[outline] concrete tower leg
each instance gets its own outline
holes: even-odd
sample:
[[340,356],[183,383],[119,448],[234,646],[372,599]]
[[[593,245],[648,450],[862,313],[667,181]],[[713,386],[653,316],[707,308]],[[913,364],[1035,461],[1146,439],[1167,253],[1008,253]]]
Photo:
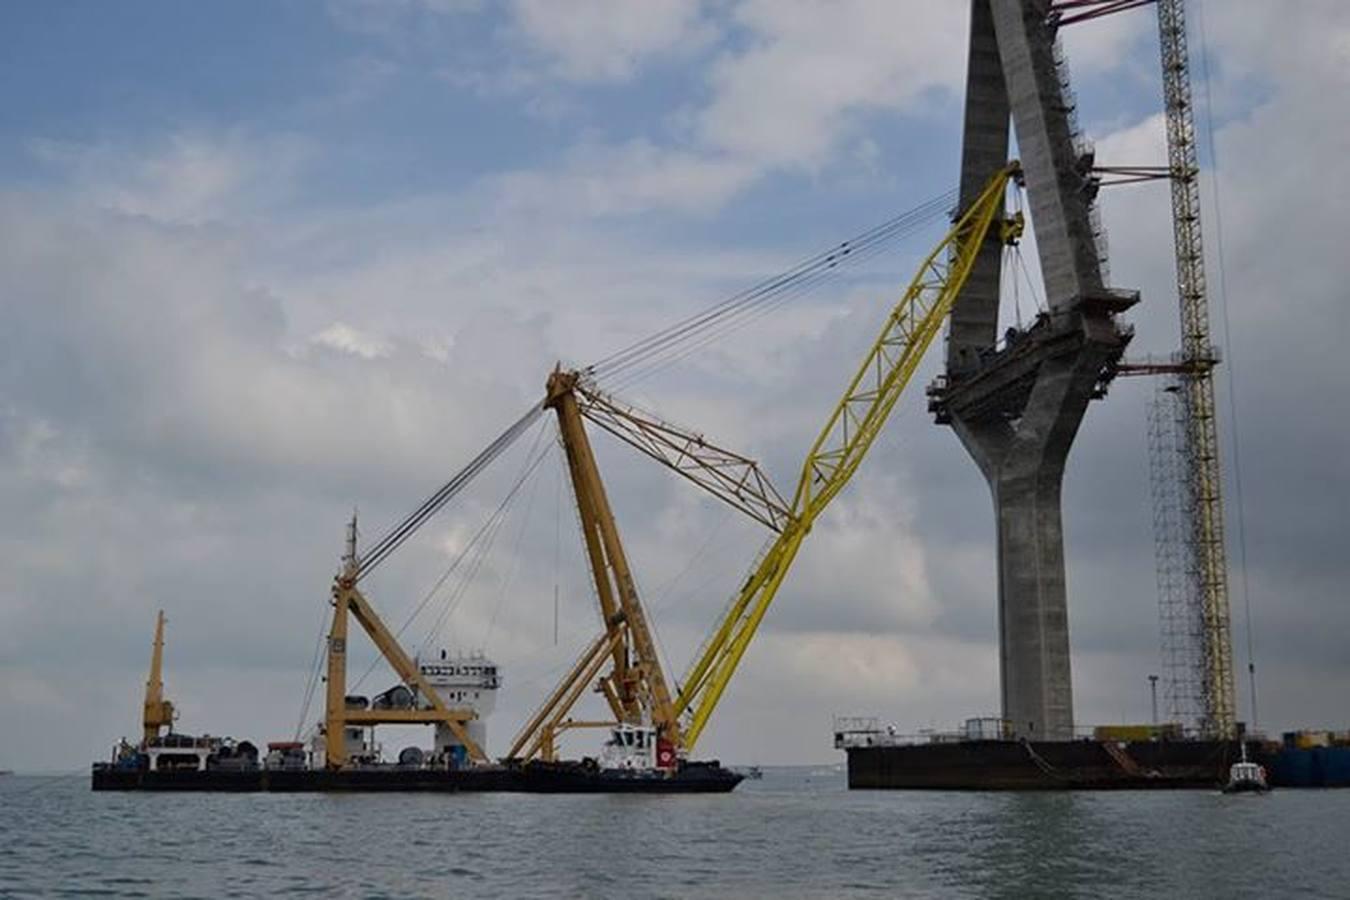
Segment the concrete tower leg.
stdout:
[[946,377],[929,392],[939,422],[952,425],[989,484],[997,522],[1000,659],[1003,716],[1015,736],[1041,740],[1067,740],[1073,737],[1073,706],[1060,491],[1067,457],[1089,401],[1098,395],[1130,337],[1114,320],[1138,295],[1104,288],[1090,214],[1091,191],[1075,140],[1070,103],[1046,20],[1050,0],[972,0],[960,202],[967,206],[1008,155],[1009,119],[1016,130],[1049,308],[1026,330],[1012,329],[1001,348],[997,336],[1002,246],[984,246],[951,315]]
[[1095,388],[1106,353],[1081,352],[1041,363],[1036,382],[1016,427],[999,417],[969,421],[953,414],[954,429],[988,481],[996,513],[1002,715],[1017,736],[1041,740],[1067,740],[1073,737],[1073,703],[1060,489],[1068,452]]

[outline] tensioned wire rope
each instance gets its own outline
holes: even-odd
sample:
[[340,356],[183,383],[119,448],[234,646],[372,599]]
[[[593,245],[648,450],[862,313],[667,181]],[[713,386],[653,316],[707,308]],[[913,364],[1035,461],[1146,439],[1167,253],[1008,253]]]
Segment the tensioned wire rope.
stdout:
[[[395,633],[395,638],[399,638],[429,606],[452,576],[463,567],[463,572],[447,595],[441,611],[419,645],[418,652],[423,652],[432,644],[448,617],[458,606],[491,552],[509,514],[512,505],[552,449],[552,443],[540,448],[540,440],[545,430],[541,425],[527,455],[521,471],[506,495],[494,511],[426,593]],[[352,687],[358,687],[379,664],[381,658],[377,657]]]
[[1196,9],[1196,22],[1201,42],[1201,65],[1206,148],[1210,157],[1212,196],[1218,279],[1216,297],[1220,311],[1226,360],[1225,370],[1227,386],[1233,478],[1236,508],[1241,594],[1243,602],[1252,727],[1254,731],[1259,721],[1258,716],[1254,627],[1252,618],[1242,473],[1235,364],[1227,283],[1218,151],[1216,145],[1209,65],[1209,50],[1205,26],[1204,3],[1199,3]]
[[623,381],[632,382],[633,370],[676,361],[741,327],[834,276],[844,267],[854,267],[900,239],[913,233],[951,209],[957,197],[956,190],[949,190],[920,204],[913,209],[800,262],[786,271],[759,283],[603,358],[585,369],[596,379],[619,384],[618,377],[627,374]]

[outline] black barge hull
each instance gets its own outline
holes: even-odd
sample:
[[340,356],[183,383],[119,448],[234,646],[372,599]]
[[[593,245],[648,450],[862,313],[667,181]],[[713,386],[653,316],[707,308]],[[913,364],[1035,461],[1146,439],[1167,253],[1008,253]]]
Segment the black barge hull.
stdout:
[[92,773],[92,789],[96,791],[301,792],[443,792],[598,793],[726,793],[736,788],[743,776],[714,764],[692,763],[669,775],[599,771],[573,763],[534,764],[519,767],[487,766],[455,770],[381,768],[342,770],[218,770],[168,769],[156,771],[96,765]]
[[[1237,741],[1146,741],[1118,744],[1092,740],[1064,741],[1028,741],[983,740],[904,745],[848,747],[848,784],[851,789],[1015,790],[1216,789],[1226,782],[1230,765],[1241,757]],[[1275,771],[1260,744],[1249,742],[1249,757]]]

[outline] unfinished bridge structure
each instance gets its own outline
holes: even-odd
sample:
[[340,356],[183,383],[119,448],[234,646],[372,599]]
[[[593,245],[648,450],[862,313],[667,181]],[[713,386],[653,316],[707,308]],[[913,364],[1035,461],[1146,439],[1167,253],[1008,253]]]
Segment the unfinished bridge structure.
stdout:
[[1045,308],[1028,327],[998,331],[1003,249],[997,240],[987,239],[951,312],[945,372],[930,388],[930,408],[939,423],[951,426],[989,484],[996,516],[1002,717],[1010,736],[1035,740],[1071,740],[1074,728],[1061,501],[1061,488],[1067,457],[1090,401],[1103,396],[1133,332],[1119,315],[1139,301],[1138,292],[1107,287],[1105,242],[1094,206],[1098,185],[1091,145],[1080,135],[1065,61],[1056,37],[1057,21],[1050,0],[972,0],[959,207],[973,203],[990,176],[1010,157],[1010,123],[1015,132],[1044,286]]

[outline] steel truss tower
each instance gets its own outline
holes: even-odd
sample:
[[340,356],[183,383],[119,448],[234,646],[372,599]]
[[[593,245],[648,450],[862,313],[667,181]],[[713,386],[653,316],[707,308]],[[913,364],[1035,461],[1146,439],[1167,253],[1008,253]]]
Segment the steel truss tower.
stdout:
[[[1202,239],[1199,175],[1184,0],[1157,0],[1181,332],[1180,371],[1173,385],[1182,444],[1177,482],[1182,492],[1180,535],[1185,546],[1188,610],[1184,615],[1162,615],[1162,639],[1165,671],[1169,661],[1169,649],[1194,640],[1194,622],[1199,619],[1199,653],[1187,652],[1193,671],[1169,673],[1182,680],[1164,688],[1177,695],[1189,692],[1187,685],[1198,685],[1198,727],[1202,733],[1218,737],[1234,736],[1236,716],[1221,477],[1213,373],[1218,358],[1210,339],[1209,314]],[[1159,557],[1160,591],[1165,558]],[[1166,609],[1170,600],[1159,597]]]

